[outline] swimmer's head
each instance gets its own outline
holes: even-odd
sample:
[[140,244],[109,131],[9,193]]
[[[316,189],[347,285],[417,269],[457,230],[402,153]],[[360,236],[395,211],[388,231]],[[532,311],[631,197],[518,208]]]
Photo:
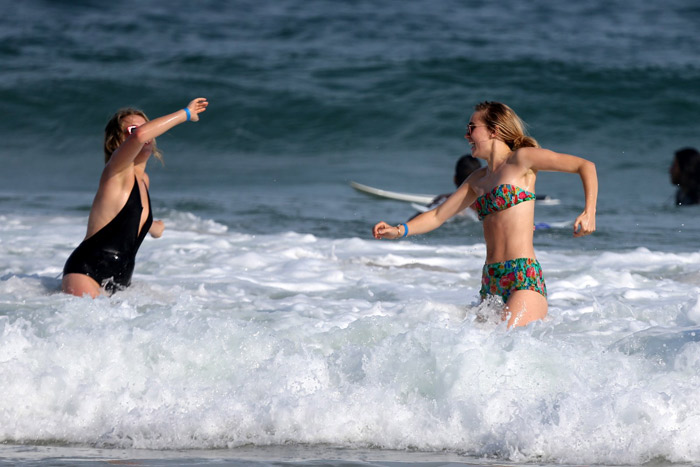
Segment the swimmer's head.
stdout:
[[[146,122],[150,121],[144,112],[135,108],[127,107],[119,110],[114,114],[105,126],[104,148],[105,163],[107,163],[116,149],[125,141],[130,134],[129,129],[129,125],[124,121],[128,117],[134,115],[142,117]],[[163,162],[162,154],[158,148],[154,139],[152,143],[152,153],[159,161]]]

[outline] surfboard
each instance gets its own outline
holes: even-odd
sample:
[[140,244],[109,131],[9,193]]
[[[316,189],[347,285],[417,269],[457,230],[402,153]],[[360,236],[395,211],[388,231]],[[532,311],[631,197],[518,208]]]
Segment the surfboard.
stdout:
[[[407,193],[390,191],[377,188],[351,181],[350,184],[356,190],[369,195],[380,198],[407,202],[410,203],[411,207],[420,213],[428,211],[430,205],[437,195]],[[555,223],[545,223],[541,222],[535,224],[535,230],[541,230],[549,229],[553,227],[565,227],[573,223],[569,221]],[[478,220],[478,214],[473,210],[468,208],[460,212],[455,217],[467,218],[476,221]],[[548,205],[558,205],[560,200],[545,196],[535,201],[539,204]]]
[[[358,191],[378,198],[396,200],[414,204],[414,208],[418,205],[428,206],[437,195],[400,192],[385,190],[365,185],[351,180],[350,186]],[[549,206],[559,205],[561,200],[545,196],[536,200],[538,205]]]
[[424,206],[430,204],[436,195],[424,194],[408,193],[385,190],[377,188],[351,181],[350,183],[351,187],[358,191],[375,197],[419,204]]

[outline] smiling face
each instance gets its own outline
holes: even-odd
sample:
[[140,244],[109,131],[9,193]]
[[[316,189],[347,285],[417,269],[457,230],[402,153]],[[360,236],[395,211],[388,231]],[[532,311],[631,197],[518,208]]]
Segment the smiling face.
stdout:
[[491,141],[493,137],[492,131],[488,128],[483,119],[482,112],[477,111],[473,113],[466,128],[465,139],[467,139],[471,146],[471,151],[473,156],[479,158],[484,158],[488,153],[486,152],[488,148],[486,147],[487,143]]

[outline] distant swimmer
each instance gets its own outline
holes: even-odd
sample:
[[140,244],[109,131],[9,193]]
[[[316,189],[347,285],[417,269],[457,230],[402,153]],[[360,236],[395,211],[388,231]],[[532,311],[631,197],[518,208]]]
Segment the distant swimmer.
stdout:
[[199,114],[206,110],[209,102],[204,98],[195,98],[183,109],[150,121],[143,111],[132,108],[124,108],[115,113],[106,125],[104,141],[105,164],[88,219],[87,232],[85,238],[69,257],[63,268],[62,291],[77,296],[89,295],[94,298],[104,292],[111,294],[130,285],[135,263],[135,256],[147,233],[158,239],[164,231],[164,223],[159,220],[153,221],[149,191],[149,178],[145,170],[151,154],[162,161],[162,154],[157,147],[155,138],[181,123],[199,121]]
[[598,186],[595,164],[585,159],[540,148],[536,140],[525,134],[523,122],[509,106],[496,102],[482,102],[476,106],[467,126],[465,137],[471,144],[473,156],[486,161],[488,166],[475,170],[445,202],[405,223],[393,226],[381,221],[373,227],[373,236],[378,239],[393,239],[430,232],[464,209],[474,204],[482,222],[486,249],[486,263],[483,268],[480,295],[483,300],[490,296],[500,296],[504,303],[502,319],[507,321],[507,327],[522,326],[545,317],[548,311],[547,292],[541,266],[536,258],[533,245],[535,198],[535,184],[538,171],[553,171],[579,174],[582,181],[585,199],[584,211],[574,221],[573,234],[576,238],[594,233]]
[[670,173],[671,183],[678,187],[676,193],[675,200],[675,204],[679,206],[695,205],[700,203],[700,153],[696,148],[688,147],[679,150],[675,152],[673,161],[669,171]]

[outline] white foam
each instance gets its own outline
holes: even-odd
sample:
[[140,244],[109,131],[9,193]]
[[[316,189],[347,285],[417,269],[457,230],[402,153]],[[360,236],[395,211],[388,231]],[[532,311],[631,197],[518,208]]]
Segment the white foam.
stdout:
[[623,464],[662,458],[675,462],[699,462],[700,379],[700,287],[683,280],[700,272],[700,253],[678,254],[641,249],[600,253],[548,250],[540,253],[550,295],[550,314],[544,322],[507,332],[495,306],[478,303],[484,245],[451,246],[363,239],[327,239],[306,234],[246,235],[191,215],[173,213],[162,240],[147,239],[140,252],[131,289],[95,300],[58,294],[59,276],[63,262],[84,232],[83,219],[15,216],[7,219],[0,234],[0,382],[0,440],[166,449],[230,447],[252,444],[321,443],[350,447],[377,446],[394,449],[447,450],[514,461]]

